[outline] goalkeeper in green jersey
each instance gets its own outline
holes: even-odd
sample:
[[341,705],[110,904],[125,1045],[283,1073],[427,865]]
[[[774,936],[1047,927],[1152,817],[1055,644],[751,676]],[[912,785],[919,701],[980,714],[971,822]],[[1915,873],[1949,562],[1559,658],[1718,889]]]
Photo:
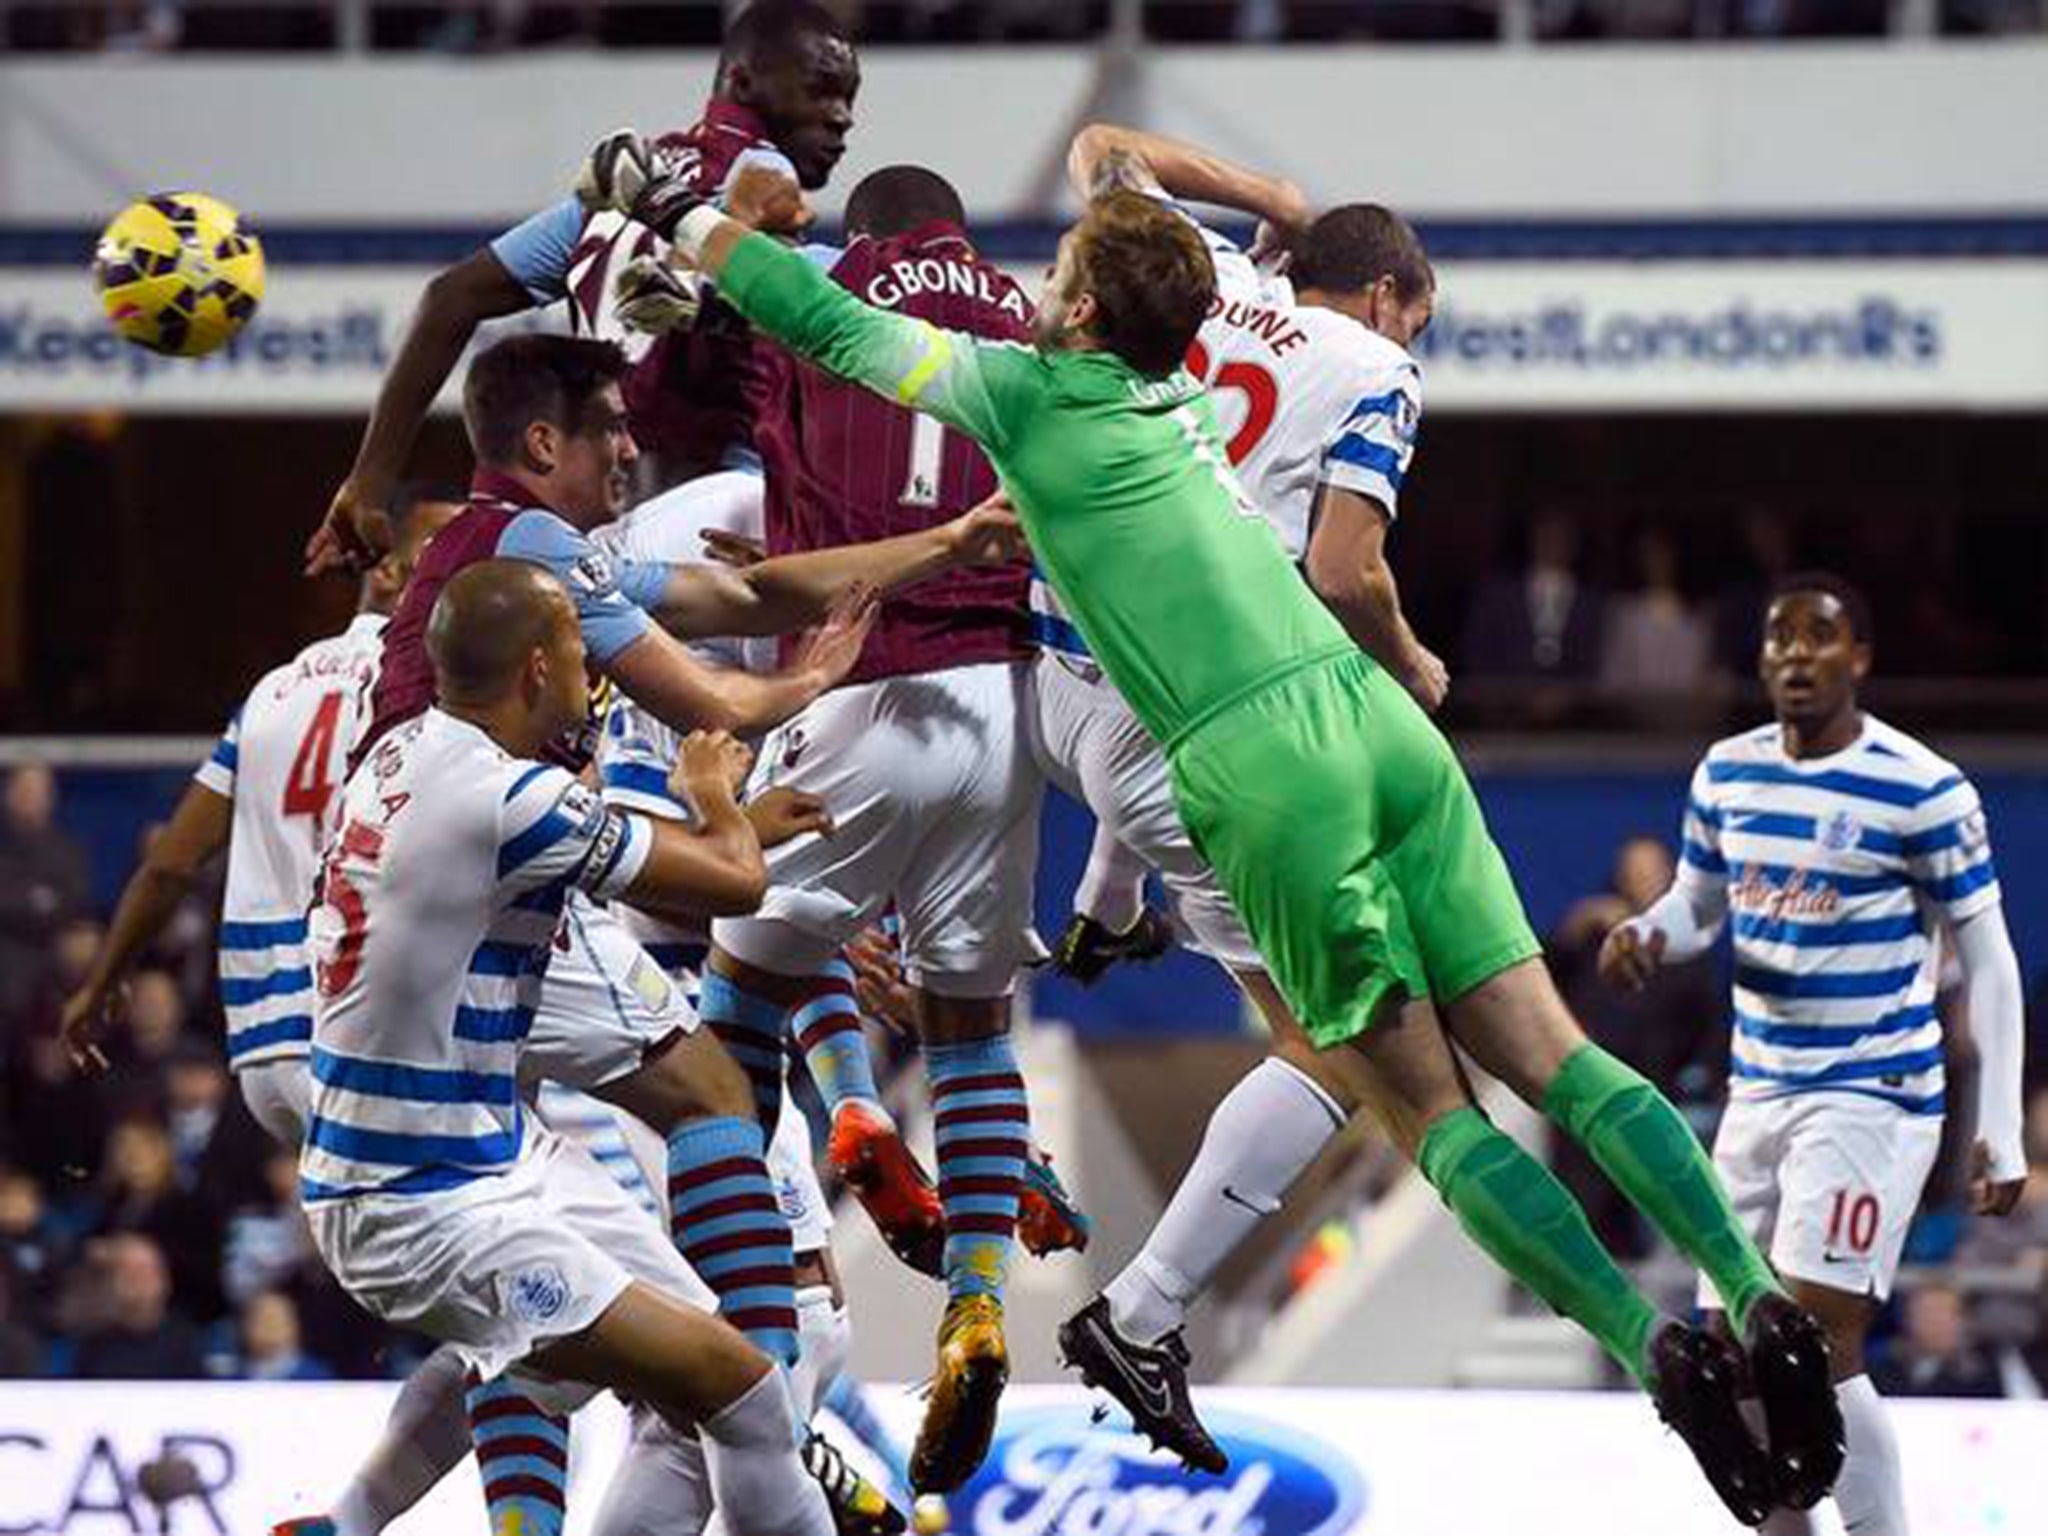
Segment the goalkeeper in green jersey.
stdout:
[[[1030,346],[988,343],[867,305],[751,226],[799,218],[795,185],[766,173],[741,177],[723,214],[705,206],[680,221],[675,248],[760,330],[816,364],[931,415],[980,442],[997,468],[1043,571],[1105,671],[1167,754],[1182,815],[1317,1046],[1372,1105],[1478,1244],[1558,1310],[1577,1320],[1650,1392],[1736,1516],[1754,1525],[1778,1502],[1809,1506],[1825,1494],[1841,1464],[1841,1428],[1820,1330],[1792,1303],[1736,1220],[1697,1140],[1666,1100],[1638,1074],[1588,1042],[1549,982],[1511,880],[1451,749],[1403,689],[1362,653],[1301,580],[1229,471],[1208,402],[1180,363],[1215,293],[1209,252],[1179,211],[1132,192],[1101,197],[1062,241]],[[1579,1140],[1628,1197],[1717,1285],[1742,1347],[1659,1314],[1600,1248],[1580,1210],[1552,1176],[1475,1108],[1449,1040]],[[1006,1368],[998,1316],[953,1307],[941,1327],[938,1371],[912,1468],[923,1487],[958,1487],[985,1453]],[[1754,1441],[1738,1410],[1746,1376],[1764,1403],[1769,1450]]]

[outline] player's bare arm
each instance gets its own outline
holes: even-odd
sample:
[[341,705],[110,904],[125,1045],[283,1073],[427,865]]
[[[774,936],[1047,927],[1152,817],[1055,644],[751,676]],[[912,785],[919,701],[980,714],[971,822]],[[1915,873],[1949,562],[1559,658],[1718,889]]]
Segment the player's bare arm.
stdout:
[[878,610],[874,588],[858,585],[845,590],[825,611],[823,621],[799,646],[789,665],[775,673],[755,674],[707,665],[664,630],[651,630],[613,657],[603,669],[634,702],[677,730],[705,729],[752,733],[780,724],[846,676],[856,662]]
[[485,248],[436,275],[426,287],[398,355],[384,379],[352,467],[306,550],[307,575],[365,565],[391,545],[388,499],[401,477],[426,415],[481,322],[532,308],[532,298],[491,251]]
[[859,585],[888,593],[961,565],[1002,564],[1029,557],[1013,511],[986,503],[945,524],[889,539],[779,557],[736,568],[720,564],[677,566],[656,612],[662,624],[683,638],[775,635],[816,623],[843,593]]
[[753,758],[750,750],[725,731],[697,731],[684,738],[669,783],[670,792],[691,810],[690,822],[649,821],[657,841],[625,897],[628,902],[657,915],[687,921],[707,916],[739,915],[756,910],[767,888],[767,870],[759,837],[737,797]]
[[751,798],[743,808],[764,850],[774,848],[808,834],[831,836],[833,823],[828,806],[820,796],[784,787],[775,787]]
[[1335,486],[1324,486],[1305,562],[1309,582],[1358,645],[1399,679],[1426,711],[1435,712],[1443,702],[1450,682],[1445,664],[1419,641],[1401,609],[1397,583],[1386,556],[1385,542],[1390,520],[1381,505],[1369,496]]
[[74,1064],[83,1071],[104,1071],[108,1064],[97,1043],[104,1028],[115,1020],[123,980],[150,944],[161,934],[201,871],[229,842],[234,801],[196,782],[189,785],[171,819],[152,840],[142,862],[125,887],[87,977],[63,1006],[60,1022],[62,1043]]
[[1113,190],[1164,191],[1168,195],[1246,212],[1286,230],[1304,228],[1313,216],[1305,191],[1288,179],[1258,172],[1183,142],[1137,129],[1107,124],[1092,124],[1079,131],[1069,148],[1069,179],[1079,196],[1087,201]]

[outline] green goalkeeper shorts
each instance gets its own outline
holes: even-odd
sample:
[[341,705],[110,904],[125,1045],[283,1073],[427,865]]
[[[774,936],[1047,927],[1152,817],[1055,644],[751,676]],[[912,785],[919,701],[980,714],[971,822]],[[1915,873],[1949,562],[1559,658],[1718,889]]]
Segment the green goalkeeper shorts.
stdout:
[[1449,744],[1402,687],[1360,652],[1303,667],[1227,706],[1174,745],[1170,758],[1177,799],[1190,835],[1216,871],[1294,1012],[1319,1048],[1342,1043],[1364,1032],[1392,997],[1453,1001],[1502,970],[1541,953],[1505,862],[1487,831],[1481,809]]

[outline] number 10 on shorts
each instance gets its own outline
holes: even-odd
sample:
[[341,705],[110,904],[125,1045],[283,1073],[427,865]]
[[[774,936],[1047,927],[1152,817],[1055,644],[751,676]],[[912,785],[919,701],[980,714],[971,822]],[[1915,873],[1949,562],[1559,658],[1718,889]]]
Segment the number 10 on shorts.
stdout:
[[1861,1255],[1870,1254],[1880,1226],[1880,1208],[1876,1195],[1867,1192],[1853,1195],[1846,1189],[1838,1189],[1833,1196],[1825,1241],[1825,1248],[1832,1253],[1846,1246],[1848,1251]]

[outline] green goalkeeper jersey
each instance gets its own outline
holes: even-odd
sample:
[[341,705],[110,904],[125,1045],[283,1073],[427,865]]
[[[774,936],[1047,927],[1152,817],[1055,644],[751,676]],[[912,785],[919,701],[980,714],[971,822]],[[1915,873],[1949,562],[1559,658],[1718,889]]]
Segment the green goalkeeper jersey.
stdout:
[[864,303],[795,253],[758,234],[742,241],[719,276],[719,293],[758,328],[826,369],[936,417],[983,445],[1018,511],[1042,571],[1111,680],[1153,736],[1170,749],[1216,712],[1304,666],[1356,651],[1345,631],[1302,582],[1269,526],[1236,484],[1202,386],[1186,372],[1150,380],[1107,352],[1048,352],[947,330]]

